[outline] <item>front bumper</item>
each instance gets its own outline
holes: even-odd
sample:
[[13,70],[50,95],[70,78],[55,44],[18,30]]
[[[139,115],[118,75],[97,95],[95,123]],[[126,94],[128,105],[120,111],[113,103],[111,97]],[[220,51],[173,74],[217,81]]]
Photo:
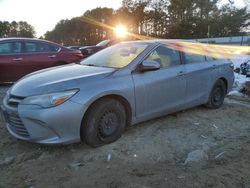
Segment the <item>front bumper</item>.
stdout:
[[1,106],[1,111],[3,112],[6,123],[6,126],[11,135],[18,139],[44,144],[67,144],[81,141],[80,140],[80,130],[82,118],[85,110],[84,106],[69,100],[62,104],[56,107],[44,109],[34,105],[23,105],[19,104],[17,108],[14,108],[8,105],[6,99],[4,99],[3,106]]

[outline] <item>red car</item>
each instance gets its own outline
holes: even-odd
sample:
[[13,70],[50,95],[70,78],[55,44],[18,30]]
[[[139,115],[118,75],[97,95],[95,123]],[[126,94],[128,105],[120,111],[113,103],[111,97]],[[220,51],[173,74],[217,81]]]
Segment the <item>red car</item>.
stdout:
[[25,75],[35,71],[51,67],[70,63],[79,62],[83,57],[82,53],[78,50],[73,50],[51,42],[43,40],[26,38],[4,38],[0,40],[0,83],[12,82],[16,81]]

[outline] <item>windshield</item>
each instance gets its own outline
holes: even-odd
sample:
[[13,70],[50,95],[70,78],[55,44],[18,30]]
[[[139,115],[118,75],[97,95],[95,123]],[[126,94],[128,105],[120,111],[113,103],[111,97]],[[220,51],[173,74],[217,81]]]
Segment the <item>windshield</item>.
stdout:
[[105,40],[103,41],[102,41],[95,46],[105,46],[111,41],[109,40]]
[[122,43],[110,47],[103,50],[93,55],[88,58],[83,60],[80,64],[82,65],[95,66],[105,67],[116,68],[121,68],[126,66],[132,62],[140,53],[146,49],[147,45],[148,44],[142,43]]

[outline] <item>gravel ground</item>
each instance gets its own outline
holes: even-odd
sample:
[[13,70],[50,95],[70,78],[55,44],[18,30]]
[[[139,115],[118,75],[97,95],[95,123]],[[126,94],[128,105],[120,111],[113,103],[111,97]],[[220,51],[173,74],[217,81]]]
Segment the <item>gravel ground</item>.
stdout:
[[[0,120],[0,187],[42,187],[102,187],[116,188],[167,187],[216,187],[220,188],[241,187],[250,187],[250,103],[248,99],[234,97],[232,98],[227,98],[224,105],[219,110],[210,110],[204,107],[198,107],[142,123],[127,130],[121,139],[114,143],[98,148],[91,148],[82,143],[65,146],[45,146],[16,140],[8,134],[4,125],[3,119]],[[2,87],[0,93],[7,89]]]

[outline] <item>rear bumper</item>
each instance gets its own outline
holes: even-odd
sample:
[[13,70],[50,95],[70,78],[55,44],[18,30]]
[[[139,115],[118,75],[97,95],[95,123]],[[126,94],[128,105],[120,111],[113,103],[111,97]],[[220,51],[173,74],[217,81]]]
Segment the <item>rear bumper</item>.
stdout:
[[16,109],[9,106],[4,102],[4,106],[1,106],[1,110],[4,115],[5,120],[7,129],[11,135],[18,139],[44,144],[67,144],[81,141],[80,140],[80,131],[81,123],[84,111],[84,106],[69,100],[61,105],[53,108],[49,108],[43,109],[33,105],[19,105]]

